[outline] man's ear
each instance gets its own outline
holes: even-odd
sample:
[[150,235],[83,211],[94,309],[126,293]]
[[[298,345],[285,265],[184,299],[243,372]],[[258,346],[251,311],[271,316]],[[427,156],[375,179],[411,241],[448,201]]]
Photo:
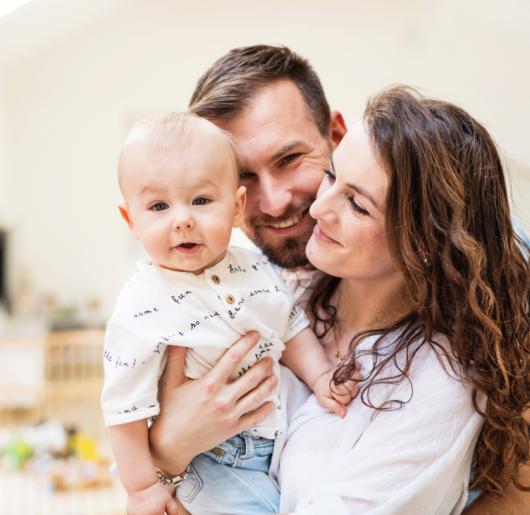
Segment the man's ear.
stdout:
[[347,129],[346,124],[342,115],[339,111],[331,111],[331,120],[330,127],[332,146],[334,150],[346,133]]
[[239,186],[236,192],[235,207],[235,214],[234,218],[233,227],[239,227],[243,224],[244,220],[245,209],[246,203],[246,188],[243,186]]
[[125,201],[121,201],[118,205],[118,209],[120,214],[122,218],[127,224],[132,233],[135,239],[138,239],[137,235],[135,234],[134,225],[132,218],[128,210],[128,209],[127,205]]

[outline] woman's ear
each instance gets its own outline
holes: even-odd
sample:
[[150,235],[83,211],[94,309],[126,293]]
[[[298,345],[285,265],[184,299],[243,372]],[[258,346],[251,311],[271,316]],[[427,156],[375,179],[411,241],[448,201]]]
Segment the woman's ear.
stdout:
[[333,150],[338,145],[346,133],[347,132],[347,128],[346,124],[342,115],[339,111],[331,111],[330,133],[332,144]]
[[138,238],[135,232],[134,225],[133,221],[128,209],[127,205],[125,201],[121,201],[118,205],[118,209],[120,214],[122,218],[127,224],[132,233],[133,233],[133,238],[138,239]]
[[245,209],[246,203],[246,188],[243,186],[239,186],[236,192],[235,205],[235,214],[234,218],[233,227],[239,227],[243,224],[244,220]]

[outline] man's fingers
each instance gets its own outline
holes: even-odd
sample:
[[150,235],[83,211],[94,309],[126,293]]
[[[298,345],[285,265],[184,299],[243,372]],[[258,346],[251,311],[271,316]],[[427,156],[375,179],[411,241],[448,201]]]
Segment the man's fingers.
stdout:
[[211,371],[205,377],[206,380],[212,384],[223,384],[227,382],[238,366],[244,357],[256,344],[259,338],[259,333],[252,331],[243,336],[226,351]]
[[272,411],[275,407],[274,403],[270,401],[264,404],[255,410],[244,415],[239,419],[239,423],[237,429],[238,433],[250,428],[258,426]]
[[165,509],[165,514],[168,515],[181,515],[178,510],[177,505],[173,500],[171,500],[166,504]]
[[[241,397],[237,403],[237,409],[241,416],[253,410],[269,399],[274,388],[277,384],[278,380],[276,376],[270,376],[261,381],[256,387],[252,387],[250,391]],[[249,375],[252,371],[252,369],[244,375]],[[238,383],[242,381],[242,377],[238,382]]]
[[168,346],[167,360],[163,376],[161,381],[163,386],[170,389],[175,388],[184,382],[187,379],[184,372],[185,368],[185,357],[187,349],[186,347],[172,346]]
[[237,400],[245,396],[259,386],[264,381],[272,376],[273,370],[273,362],[271,358],[263,358],[250,369],[230,385],[230,389],[233,390],[233,398]]
[[165,508],[166,514],[167,515],[189,515],[189,513],[182,505],[178,499],[173,499],[167,503]]

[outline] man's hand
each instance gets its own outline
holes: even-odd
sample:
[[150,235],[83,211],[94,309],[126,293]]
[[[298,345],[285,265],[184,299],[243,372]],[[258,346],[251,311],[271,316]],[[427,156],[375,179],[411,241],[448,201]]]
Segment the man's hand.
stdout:
[[271,359],[264,358],[238,379],[230,383],[230,378],[246,354],[252,349],[259,339],[259,335],[254,332],[244,336],[228,349],[212,370],[201,379],[189,380],[184,375],[184,359],[186,348],[170,347],[165,371],[159,389],[160,412],[149,432],[149,441],[155,465],[168,474],[178,474],[183,472],[193,457],[214,447],[237,433],[256,425],[268,415],[274,407],[273,402],[264,402],[270,395],[278,380],[272,373],[273,363]]
[[172,497],[170,493],[158,481],[142,490],[129,493],[127,504],[127,515],[185,515],[188,513],[177,500]]

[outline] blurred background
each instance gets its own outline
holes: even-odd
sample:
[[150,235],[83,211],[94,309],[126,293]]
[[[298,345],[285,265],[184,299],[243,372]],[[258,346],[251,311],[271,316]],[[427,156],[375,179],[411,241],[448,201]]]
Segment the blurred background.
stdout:
[[236,0],[192,2],[183,0],[0,0],[0,421],[1,425],[0,512],[14,514],[122,515],[124,494],[107,473],[109,455],[98,410],[102,330],[122,282],[130,275],[141,252],[117,213],[119,195],[115,174],[117,154],[128,130],[137,118],[162,111],[185,109],[197,79],[215,59],[236,46],[262,43],[287,45],[309,59],[321,78],[331,106],[342,111],[350,125],[361,115],[367,96],[392,83],[404,83],[463,106],[487,126],[500,146],[509,177],[513,210],[526,231],[530,231],[530,99],[530,3],[526,0],[302,0],[255,2]]

